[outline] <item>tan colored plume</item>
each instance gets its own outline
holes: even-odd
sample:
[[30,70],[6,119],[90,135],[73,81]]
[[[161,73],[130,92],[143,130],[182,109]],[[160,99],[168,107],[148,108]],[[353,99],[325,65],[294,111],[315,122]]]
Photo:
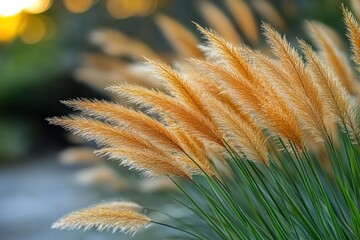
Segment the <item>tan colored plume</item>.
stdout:
[[300,42],[303,52],[307,60],[309,66],[321,90],[323,96],[323,100],[330,110],[336,117],[336,120],[347,130],[355,143],[360,144],[360,130],[358,122],[357,111],[357,107],[354,100],[351,97],[333,72],[311,48],[311,47],[304,42]]
[[284,19],[272,4],[267,1],[269,0],[252,0],[254,1],[250,1],[250,3],[258,14],[259,14],[261,18],[275,27],[280,30],[285,30],[287,26],[286,27],[286,23]]
[[291,46],[289,42],[268,24],[264,24],[263,26],[266,38],[272,49],[272,51],[277,58],[278,68],[284,69],[287,73],[285,78],[279,79],[275,79],[279,85],[282,80],[288,87],[283,89],[288,98],[290,99],[292,107],[296,109],[298,117],[301,121],[303,128],[310,132],[314,136],[316,140],[321,141],[326,139],[326,130],[324,122],[325,116],[323,103],[321,100],[320,94],[312,78],[308,69],[306,68],[302,59],[298,52]]
[[72,132],[89,140],[94,140],[101,146],[107,147],[96,152],[99,154],[105,155],[120,161],[120,164],[134,168],[142,172],[146,175],[172,175],[189,178],[191,174],[184,168],[174,161],[168,153],[159,147],[154,145],[148,140],[140,136],[131,133],[126,130],[93,119],[82,117],[65,117],[61,118],[52,118],[48,120],[52,124],[59,125]]
[[320,55],[324,58],[326,62],[333,70],[346,89],[352,94],[356,93],[357,89],[356,86],[355,77],[351,67],[351,65],[346,55],[338,46],[336,42],[337,38],[333,38],[329,33],[328,27],[322,23],[311,21],[312,22],[307,22],[306,26],[309,31],[311,37],[316,46],[320,51]]
[[80,210],[76,211],[64,216],[55,222],[52,226],[52,228],[59,229],[66,229],[70,230],[83,228],[85,230],[89,230],[93,228],[99,231],[107,230],[112,229],[113,232],[119,231],[125,233],[130,234],[134,234],[139,230],[146,227],[151,223],[151,219],[140,213],[134,210],[134,206],[138,204],[131,203],[127,202],[111,202],[107,203],[103,203],[99,204]]
[[121,56],[125,55],[130,57],[136,60],[142,60],[143,56],[155,59],[160,59],[161,57],[148,46],[144,43],[136,39],[127,36],[121,32],[109,29],[98,30],[91,33],[90,37],[90,41],[94,44],[100,46],[105,53],[116,56]]
[[66,105],[72,107],[73,109],[82,111],[84,114],[109,121],[116,125],[125,127],[136,134],[140,134],[160,146],[164,149],[173,151],[176,150],[181,150],[180,146],[177,142],[176,138],[173,133],[166,128],[165,125],[143,113],[123,106],[119,104],[103,101],[82,99],[80,100],[75,100],[61,101]]
[[200,1],[199,4],[199,9],[206,22],[207,22],[209,26],[217,32],[223,37],[230,42],[234,44],[238,44],[242,41],[234,26],[231,21],[217,6],[212,3],[208,1]]
[[179,23],[173,19],[167,16],[163,15],[158,15],[156,18],[156,23],[168,41],[176,51],[182,58],[191,57],[201,57],[202,55],[201,51],[197,48],[198,42],[196,37],[189,30]]
[[236,21],[236,22],[244,34],[245,37],[254,45],[258,43],[259,39],[259,28],[254,15],[252,11],[249,6],[248,6],[244,0],[225,0],[225,3],[228,9],[231,13]]
[[67,165],[80,164],[102,164],[103,160],[96,156],[94,153],[93,149],[89,147],[72,147],[64,150],[59,153],[59,158],[60,162]]
[[212,31],[197,26],[200,31],[204,34],[208,41],[207,54],[210,56],[208,61],[196,60],[192,61],[203,74],[211,79],[221,85],[224,91],[230,94],[235,102],[239,101],[246,110],[255,111],[263,124],[275,133],[291,141],[301,149],[302,143],[302,139],[298,121],[294,113],[289,107],[285,100],[281,98],[277,91],[267,78],[259,74],[257,70],[253,68],[253,64],[246,59],[241,53],[240,48],[234,46],[223,39]]
[[126,97],[133,102],[150,108],[155,113],[166,119],[170,117],[186,131],[191,132],[199,137],[223,146],[221,135],[217,130],[213,123],[202,114],[176,100],[168,95],[160,92],[147,89],[143,87],[124,84],[116,86],[110,87],[109,90],[121,96]]

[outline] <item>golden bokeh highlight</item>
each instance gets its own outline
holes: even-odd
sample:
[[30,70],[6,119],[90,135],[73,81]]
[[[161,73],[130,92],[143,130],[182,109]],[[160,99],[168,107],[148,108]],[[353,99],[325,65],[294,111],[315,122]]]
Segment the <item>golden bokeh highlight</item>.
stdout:
[[94,0],[63,0],[65,7],[70,11],[74,13],[82,13],[86,11],[91,8],[91,7],[94,3]]
[[[33,44],[38,42],[43,39],[47,39],[55,34],[55,24],[49,17],[36,15],[46,11],[51,7],[54,1],[52,0],[0,0],[0,43],[9,42],[19,36],[22,41],[28,44]],[[106,7],[109,14],[116,19],[123,19],[135,16],[145,16],[151,14],[157,9],[160,0],[106,0]],[[98,0],[62,0],[65,6],[71,13],[83,13],[90,9]]]
[[35,14],[37,14],[42,13],[46,11],[50,8],[52,4],[52,0],[33,0],[31,4],[27,7],[25,9],[28,13]]
[[16,0],[12,1],[6,0],[0,0],[0,16],[3,17],[8,17],[13,16],[22,12],[28,12],[34,14],[42,13],[43,12],[47,10],[51,6],[52,2],[52,0]]
[[13,16],[20,13],[27,5],[26,5],[24,0],[11,1],[7,0],[0,0],[0,16],[3,17],[8,17]]
[[22,41],[27,44],[34,44],[42,40],[46,35],[46,25],[44,21],[40,16],[33,15],[27,17],[26,22],[19,35]]
[[23,24],[23,15],[21,14],[17,14],[12,16],[6,17],[0,17],[0,43],[3,42],[8,42],[14,39],[18,34]]
[[157,8],[158,2],[157,0],[107,0],[106,6],[108,11],[111,16],[117,19],[123,19],[128,18],[134,16],[143,16],[151,14]]

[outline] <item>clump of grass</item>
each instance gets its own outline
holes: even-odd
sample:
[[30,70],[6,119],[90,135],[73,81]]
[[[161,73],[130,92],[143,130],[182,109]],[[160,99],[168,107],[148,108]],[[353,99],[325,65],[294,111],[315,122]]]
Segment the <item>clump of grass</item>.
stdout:
[[[323,37],[327,32],[323,26],[316,23],[308,23],[321,55],[300,39],[300,52],[290,45],[287,39],[267,24],[263,25],[264,33],[274,56],[267,56],[244,45],[234,45],[210,30],[197,26],[207,42],[200,48],[205,52],[206,59],[191,59],[177,70],[159,61],[148,61],[148,66],[157,78],[164,82],[167,93],[127,84],[123,84],[107,88],[112,92],[124,97],[146,109],[146,113],[137,111],[109,102],[83,99],[64,101],[65,104],[81,112],[81,116],[50,118],[50,123],[62,126],[78,135],[97,142],[101,148],[96,152],[105,155],[148,176],[167,175],[181,191],[184,198],[176,200],[182,207],[191,211],[192,215],[184,219],[169,218],[168,222],[161,222],[151,219],[131,208],[114,204],[101,204],[66,216],[54,224],[54,228],[111,228],[127,232],[133,232],[152,223],[178,230],[182,238],[203,239],[360,239],[360,163],[358,106],[355,100],[356,91],[351,91],[350,63],[342,61],[333,44]],[[360,61],[360,25],[348,10],[344,8],[344,17],[352,47],[354,61],[358,69]],[[309,150],[314,143],[320,144],[325,149],[320,156]],[[329,122],[336,125],[336,131],[329,129]],[[339,69],[339,60],[346,69]],[[155,210],[147,209],[150,215]]]

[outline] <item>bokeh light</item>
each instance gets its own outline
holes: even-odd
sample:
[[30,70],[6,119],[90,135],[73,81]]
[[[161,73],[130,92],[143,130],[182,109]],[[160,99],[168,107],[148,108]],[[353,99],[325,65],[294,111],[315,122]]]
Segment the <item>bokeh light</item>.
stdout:
[[18,0],[14,1],[4,0],[0,0],[0,16],[5,17],[7,17],[15,15],[23,11],[27,11],[31,13],[40,13],[46,11],[51,5],[52,1],[50,0]]
[[0,38],[0,43],[3,42],[8,42],[14,39],[17,35],[21,29],[21,27],[23,24],[23,15],[21,14],[17,14],[12,16],[6,17],[0,17],[0,33],[1,31]]
[[41,17],[39,16],[33,15],[27,17],[26,22],[20,33],[20,37],[23,42],[29,44],[33,44],[38,42],[44,38],[46,34],[46,27],[45,23]]
[[46,31],[45,23],[38,17],[34,17],[35,15],[30,14],[37,14],[42,13],[46,11],[50,8],[52,4],[52,0],[18,0],[14,1],[4,0],[0,0],[0,42],[8,42],[14,40],[20,33],[20,37],[25,43],[32,44],[37,42],[44,38]]
[[15,15],[19,13],[23,10],[26,5],[24,6],[25,1],[23,0],[16,1],[12,1],[0,0],[0,16],[5,17],[9,17]]
[[24,10],[28,12],[29,13],[34,14],[38,14],[46,11],[50,8],[52,4],[52,0],[32,0],[32,3],[27,6]]
[[70,11],[74,13],[81,13],[86,11],[94,4],[94,0],[64,0],[64,4],[66,8]]
[[[33,17],[48,10],[52,5],[54,1],[52,0],[16,0],[12,1],[8,0],[0,0],[0,43],[9,42],[19,36],[24,43],[33,44],[43,39],[47,39],[54,34],[54,23],[49,19],[45,20],[46,16],[38,17]],[[123,19],[135,16],[145,16],[151,14],[157,9],[159,2],[158,0],[106,0],[106,8],[108,13],[114,18],[119,19]],[[63,0],[63,3],[69,11],[76,14],[85,12],[88,10],[98,2],[97,0]]]
[[142,16],[150,14],[155,10],[158,4],[157,0],[107,0],[107,10],[111,16],[117,19],[123,19],[134,16]]

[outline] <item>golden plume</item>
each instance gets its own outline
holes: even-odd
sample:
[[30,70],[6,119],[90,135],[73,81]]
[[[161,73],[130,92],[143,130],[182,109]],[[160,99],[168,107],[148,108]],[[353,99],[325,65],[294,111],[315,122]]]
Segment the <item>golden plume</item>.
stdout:
[[166,64],[162,62],[158,61],[152,61],[148,60],[148,65],[151,69],[154,75],[164,82],[163,84],[167,90],[169,90],[170,94],[173,96],[185,105],[206,115],[207,110],[202,103],[200,96],[196,94],[189,84],[185,77],[175,70]]
[[139,134],[150,140],[157,145],[167,150],[181,150],[181,146],[177,142],[176,138],[173,133],[166,128],[166,126],[154,119],[141,112],[130,109],[119,104],[103,101],[82,99],[80,100],[75,100],[61,101],[66,105],[81,111],[85,114],[109,121],[120,126],[125,126],[129,130],[137,134]]
[[353,56],[353,59],[357,66],[358,71],[360,71],[360,25],[353,15],[349,10],[344,7],[343,10],[344,18],[347,29],[347,35],[351,43]]
[[309,66],[316,80],[322,91],[321,92],[325,102],[332,113],[337,117],[337,121],[345,128],[349,131],[350,135],[354,141],[358,144],[360,143],[360,130],[358,122],[357,109],[355,102],[348,93],[339,80],[333,72],[324,62],[311,48],[311,47],[304,42],[300,40],[300,44]]
[[200,1],[198,7],[201,13],[205,20],[211,28],[212,28],[228,41],[234,44],[238,44],[243,41],[242,40],[229,18],[215,5],[212,3],[208,1]]
[[[165,152],[173,152],[178,155],[183,157],[183,161],[193,169],[196,169],[195,163],[189,160],[186,160],[186,154],[191,154],[187,151],[189,147],[183,145],[183,140],[179,138],[178,134],[174,133],[173,128],[169,129],[164,125],[143,113],[125,107],[118,104],[103,101],[89,100],[74,100],[70,101],[63,101],[63,103],[77,110],[81,110],[85,114],[109,121],[120,126],[122,126],[132,133],[139,135],[147,139]],[[201,163],[197,163],[203,168],[205,172],[210,172],[209,166],[206,166]],[[201,161],[206,164],[204,160]],[[197,157],[200,159],[199,154]]]
[[213,142],[223,146],[221,135],[217,130],[213,123],[201,113],[192,109],[166,94],[156,91],[147,89],[143,87],[124,84],[120,85],[107,88],[111,91],[121,96],[126,97],[132,102],[151,108],[150,110],[164,118],[164,119],[171,118],[185,130],[193,133],[203,139],[206,139]]
[[128,183],[125,180],[121,179],[119,175],[115,170],[108,166],[104,165],[99,165],[101,166],[97,166],[89,168],[84,169],[76,173],[75,178],[75,180],[79,183],[87,186],[92,185],[99,185],[99,184],[108,188],[109,190],[114,191],[118,191],[126,189],[128,187]]
[[195,174],[202,174],[201,170],[194,164],[190,161],[185,161],[181,158],[176,158],[176,156],[164,152],[159,154],[159,153],[150,149],[146,149],[131,147],[124,146],[120,147],[108,148],[103,148],[96,151],[97,154],[119,161],[121,165],[127,166],[131,169],[139,170],[143,175],[148,177],[161,175],[176,176],[182,177],[187,179],[191,179],[191,176]]
[[320,49],[320,53],[323,57],[328,65],[332,68],[335,73],[344,86],[350,93],[354,94],[356,91],[355,84],[356,86],[355,78],[354,74],[351,68],[351,65],[346,55],[337,45],[334,38],[328,33],[327,26],[321,23],[311,21],[313,22],[307,22],[306,26],[316,47]]
[[160,29],[169,42],[176,51],[181,57],[201,57],[202,55],[201,51],[197,48],[198,42],[196,37],[189,30],[173,19],[167,16],[163,15],[158,15],[155,20]]
[[262,133],[260,128],[244,113],[241,115],[238,114],[231,109],[226,107],[227,106],[218,102],[214,101],[211,105],[213,106],[215,116],[220,128],[221,128],[224,135],[225,140],[234,147],[239,147],[240,152],[246,156],[250,160],[262,163],[268,165],[269,161],[267,156],[266,139]]
[[268,0],[254,0],[249,2],[251,3],[251,4],[259,15],[267,22],[268,22],[275,27],[280,30],[285,30],[286,26],[286,22],[273,5],[268,2]]
[[228,92],[224,91],[223,87],[217,82],[213,81],[196,68],[196,59],[189,59],[187,63],[181,65],[181,72],[185,72],[189,77],[187,78],[191,83],[194,89],[200,89],[208,95],[226,105],[231,108],[235,111],[240,108],[240,104],[232,99]]
[[213,176],[214,174],[209,160],[206,156],[205,151],[205,147],[203,143],[198,139],[194,136],[190,134],[188,134],[183,131],[173,122],[174,123],[170,123],[170,127],[176,136],[184,151],[186,155],[187,156],[179,156],[180,158],[179,162],[180,161],[184,161],[188,166],[195,165],[199,167],[199,168],[209,176]]
[[161,148],[154,145],[149,140],[131,133],[126,130],[95,120],[83,117],[57,117],[49,119],[50,124],[59,125],[89,140],[94,140],[101,146],[108,147],[107,149],[97,150],[99,154],[114,156],[120,161],[120,164],[134,168],[140,171],[144,171],[146,175],[174,175],[189,178],[190,174],[185,171],[182,166],[173,161],[168,153]]
[[[245,154],[251,160],[267,163],[267,159],[265,143],[265,138],[262,134],[260,129],[250,117],[245,112],[242,108],[225,93],[222,96],[218,85],[208,79],[205,75],[195,71],[189,67],[184,67],[182,72],[185,72],[187,79],[192,79],[189,82],[189,86],[193,89],[194,93],[199,96],[206,104],[205,108],[209,115],[209,119],[215,123],[218,129],[220,129],[225,140],[230,143],[229,139],[236,141],[236,146],[240,148],[243,154]],[[193,59],[188,61],[199,64],[202,61]],[[204,91],[209,84],[213,86],[208,91]],[[198,81],[202,82],[203,87],[198,87],[199,85]],[[205,151],[202,151],[203,156]]]
[[323,103],[321,100],[319,92],[314,83],[308,70],[305,66],[301,57],[298,53],[289,43],[289,42],[270,26],[265,23],[263,26],[267,40],[272,49],[272,51],[277,58],[279,68],[286,69],[287,73],[286,78],[280,79],[273,79],[278,82],[283,80],[288,85],[288,89],[284,89],[286,94],[292,102],[292,106],[298,111],[298,116],[304,128],[310,132],[317,140],[321,141],[326,139],[326,130],[324,122],[325,116]]
[[226,4],[228,9],[231,13],[235,19],[238,25],[244,34],[245,37],[253,44],[257,44],[259,40],[259,29],[254,15],[252,11],[249,6],[248,6],[244,0],[225,0],[225,4]]
[[[204,74],[214,81],[223,86],[224,91],[229,93],[235,101],[240,101],[245,108],[256,112],[264,125],[281,136],[288,139],[293,142],[300,148],[302,148],[302,139],[298,121],[294,113],[289,107],[287,103],[280,96],[268,79],[260,75],[251,62],[248,62],[246,58],[242,55],[239,47],[237,48],[227,42],[212,31],[197,26],[200,31],[205,35],[208,41],[207,55],[210,56],[208,61],[196,60],[192,61]],[[218,56],[220,60],[216,60],[215,56]]]
[[100,164],[104,163],[104,161],[95,155],[93,149],[89,147],[72,147],[66,149],[62,151],[58,154],[59,159],[62,164],[70,165],[81,164]]
[[117,56],[121,56],[125,55],[130,57],[136,60],[141,60],[144,56],[155,59],[161,59],[161,57],[148,46],[144,43],[136,39],[129,37],[122,33],[118,31],[107,29],[98,30],[93,32],[90,36],[90,41],[94,44],[100,46],[104,52],[110,55]]
[[151,219],[140,213],[134,210],[134,206],[138,204],[134,204],[127,202],[111,202],[107,203],[103,203],[99,204],[77,211],[71,213],[61,218],[55,222],[52,226],[52,228],[59,229],[68,229],[68,230],[84,228],[84,230],[88,230],[95,228],[99,231],[108,230],[112,228],[113,232],[119,231],[124,233],[133,234],[137,232],[138,230],[147,226],[151,223]]
[[75,70],[75,76],[77,80],[81,81],[93,86],[102,91],[106,86],[113,85],[120,82],[126,82],[161,89],[162,87],[160,83],[149,76],[148,70],[143,64],[139,63],[129,63],[117,58],[116,59],[108,56],[103,56],[98,54],[89,53],[81,55],[82,62],[82,66]]

